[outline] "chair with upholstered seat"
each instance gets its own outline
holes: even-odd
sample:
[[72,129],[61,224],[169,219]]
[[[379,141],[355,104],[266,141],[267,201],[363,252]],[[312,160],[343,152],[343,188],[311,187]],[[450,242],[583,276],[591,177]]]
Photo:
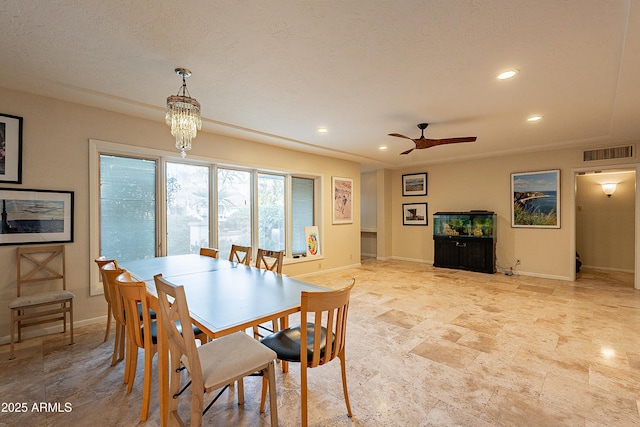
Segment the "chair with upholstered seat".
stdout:
[[199,252],[201,256],[208,256],[212,258],[218,258],[219,250],[214,248],[202,247],[201,247]]
[[229,261],[236,262],[249,266],[250,265],[252,249],[250,246],[242,246],[233,244],[230,253],[229,257]]
[[[302,425],[307,427],[307,368],[314,368],[325,364],[338,357],[341,363],[342,380],[343,390],[348,416],[352,417],[347,388],[345,352],[348,307],[350,298],[350,293],[355,283],[355,279],[351,279],[349,285],[341,290],[322,292],[301,292],[301,325],[282,330],[264,338],[261,342],[275,351],[279,359],[290,362],[300,362],[301,388],[301,401]],[[264,405],[264,396],[260,405]]]
[[64,334],[67,330],[67,316],[69,320],[70,344],[74,344],[73,327],[73,306],[74,294],[66,289],[65,260],[65,245],[55,245],[53,246],[21,247],[17,248],[17,297],[8,304],[11,311],[10,336],[10,359],[14,359],[14,334],[17,326],[17,342],[22,342],[22,329],[46,323],[61,321]]
[[[283,261],[284,257],[284,251],[275,251],[258,248],[255,267],[264,270],[272,271],[278,274],[282,274]],[[264,337],[260,333],[260,329],[263,329],[270,333],[279,331],[278,320],[273,319],[272,321],[272,328],[270,329],[262,325],[254,326],[253,329],[254,338],[258,339]],[[282,320],[280,320],[281,324]]]
[[[111,326],[111,322],[113,315],[112,313],[111,298],[108,284],[106,282],[102,277],[102,272],[100,271],[100,279],[102,283],[103,287],[103,293],[105,300],[107,303],[107,323],[106,327],[105,336],[103,342],[107,342],[110,332]],[[117,262],[112,259],[108,259],[104,256],[100,256],[100,257],[94,260],[100,270],[101,270],[102,266],[103,266],[111,262]]]
[[[180,388],[180,372],[183,366],[188,371],[191,382],[191,426],[198,426],[202,424],[202,417],[217,397],[204,409],[204,394],[220,388],[225,388],[238,381],[238,404],[243,404],[244,400],[243,378],[259,371],[263,376],[263,397],[269,384],[271,426],[278,426],[275,378],[274,352],[242,332],[237,332],[214,340],[198,347],[192,331],[188,328],[181,334],[177,326],[191,323],[184,287],[172,284],[160,275],[155,275],[155,280],[160,308],[159,312],[170,355],[170,368],[169,389],[166,395],[160,397],[169,407],[169,425],[184,425],[178,411],[178,396]],[[265,405],[261,405],[262,412]]]

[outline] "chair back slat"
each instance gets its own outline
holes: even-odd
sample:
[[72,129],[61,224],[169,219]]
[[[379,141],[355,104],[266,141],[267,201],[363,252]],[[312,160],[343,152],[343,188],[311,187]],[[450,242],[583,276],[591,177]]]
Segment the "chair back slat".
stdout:
[[230,253],[229,257],[229,261],[236,262],[249,266],[250,265],[252,249],[250,246],[242,246],[233,244]]
[[111,262],[102,266],[101,271],[103,280],[108,286],[110,297],[111,297],[112,311],[114,318],[119,324],[125,325],[126,321],[124,311],[124,303],[115,279],[121,274],[125,272],[125,270],[118,267],[115,262]]
[[[52,246],[32,247],[17,247],[17,297],[22,296],[25,285],[36,282],[51,282],[58,289],[59,283],[61,283],[62,289],[66,291],[65,262],[65,249],[64,245],[56,245]],[[42,288],[37,291],[42,292]]]
[[218,258],[219,250],[214,248],[201,247],[200,250],[200,255],[203,256],[208,256],[212,258]]
[[[145,283],[134,281],[129,272],[125,271],[116,277],[115,282],[121,297],[124,308],[124,315],[126,323],[126,329],[130,339],[134,344],[141,348],[145,348],[145,343],[152,343],[151,332],[151,319],[148,296]],[[139,310],[139,304],[141,308],[142,318],[140,320]]]
[[284,251],[277,251],[261,249],[259,248],[257,253],[256,260],[256,267],[262,269],[273,271],[279,274],[282,274],[283,261],[284,255]]

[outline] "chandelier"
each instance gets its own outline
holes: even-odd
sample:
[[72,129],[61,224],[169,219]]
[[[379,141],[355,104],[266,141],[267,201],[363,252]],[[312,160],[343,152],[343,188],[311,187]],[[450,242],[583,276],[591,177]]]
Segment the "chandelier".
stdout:
[[186,151],[191,150],[191,140],[197,136],[197,130],[201,129],[202,122],[200,112],[200,103],[195,99],[191,97],[186,85],[186,78],[191,77],[191,71],[184,68],[176,68],[175,73],[182,77],[182,85],[178,91],[177,95],[167,97],[166,123],[171,127],[171,133],[176,139],[176,146],[181,152],[183,159],[186,155]]

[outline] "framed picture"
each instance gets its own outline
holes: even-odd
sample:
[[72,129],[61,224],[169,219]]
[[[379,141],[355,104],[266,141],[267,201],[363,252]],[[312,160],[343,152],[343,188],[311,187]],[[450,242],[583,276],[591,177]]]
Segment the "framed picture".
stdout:
[[0,183],[21,183],[22,165],[22,117],[10,116],[11,115],[0,114]]
[[427,203],[414,203],[412,204],[403,204],[403,225],[415,225],[424,226],[428,225]]
[[511,227],[542,228],[560,228],[560,170],[549,170],[545,171],[517,173],[511,173]]
[[353,180],[348,178],[332,177],[332,200],[333,224],[345,224],[353,222]]
[[318,226],[304,226],[306,242],[306,257],[312,257],[320,255],[320,243],[318,230]]
[[0,188],[0,206],[1,212],[0,245],[7,245],[73,242],[74,193],[69,191],[28,190]]
[[419,173],[415,174],[406,174],[402,176],[402,196],[422,196],[427,195],[427,173]]

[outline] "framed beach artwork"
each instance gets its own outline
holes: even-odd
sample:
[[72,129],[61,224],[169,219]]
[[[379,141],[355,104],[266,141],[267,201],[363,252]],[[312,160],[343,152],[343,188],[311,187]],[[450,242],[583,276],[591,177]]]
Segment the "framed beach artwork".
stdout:
[[347,224],[353,222],[353,180],[348,178],[332,177],[332,200],[333,224]]
[[10,245],[44,243],[60,243],[73,241],[74,193],[70,191],[28,190],[2,188],[0,192],[1,223],[0,232],[0,245]]
[[0,183],[14,183],[21,184],[22,164],[22,117],[0,114]]
[[403,225],[415,225],[424,226],[428,225],[427,207],[427,203],[415,203],[411,204],[403,204]]
[[511,173],[511,227],[540,228],[560,228],[560,169],[543,171],[516,173]]
[[402,175],[402,196],[422,196],[427,195],[427,173],[418,173],[414,174],[408,174]]

